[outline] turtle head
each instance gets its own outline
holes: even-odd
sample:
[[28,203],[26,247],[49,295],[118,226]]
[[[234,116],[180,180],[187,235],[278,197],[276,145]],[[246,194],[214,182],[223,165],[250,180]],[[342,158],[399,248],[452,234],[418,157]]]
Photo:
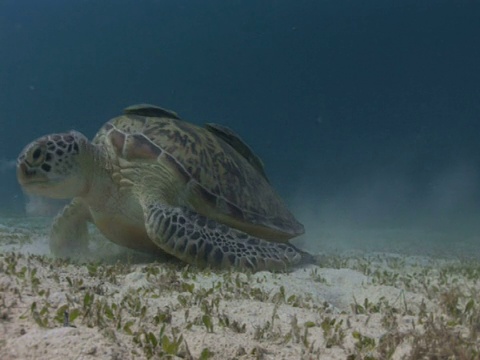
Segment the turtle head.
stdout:
[[54,134],[41,137],[26,146],[17,159],[17,178],[24,191],[30,194],[43,196],[60,199],[78,196],[85,192],[88,182],[87,176],[84,166],[82,166],[82,158],[89,146],[89,140],[82,134],[75,131],[71,131],[67,133]]

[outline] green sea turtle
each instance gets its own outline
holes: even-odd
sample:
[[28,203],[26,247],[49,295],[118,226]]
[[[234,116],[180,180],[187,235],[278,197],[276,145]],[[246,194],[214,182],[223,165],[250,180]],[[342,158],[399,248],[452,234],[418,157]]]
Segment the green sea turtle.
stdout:
[[288,243],[288,239],[303,233],[304,228],[289,211],[266,179],[262,162],[234,132],[221,126],[212,124],[202,128],[181,120],[176,113],[151,105],[142,104],[128,107],[122,115],[107,122],[98,132],[92,142],[77,131],[48,135],[33,141],[19,155],[17,165],[17,179],[27,193],[54,198],[72,198],[71,202],[56,218],[52,226],[50,242],[51,251],[58,256],[73,256],[88,249],[87,223],[92,222],[110,240],[123,246],[146,252],[163,251],[188,263],[221,268],[233,267],[257,270],[280,270],[312,261],[312,256]]

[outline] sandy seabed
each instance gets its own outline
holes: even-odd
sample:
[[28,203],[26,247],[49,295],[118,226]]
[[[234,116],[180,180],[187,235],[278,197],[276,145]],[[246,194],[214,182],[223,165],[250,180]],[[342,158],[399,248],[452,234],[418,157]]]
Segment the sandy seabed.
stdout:
[[285,274],[262,272],[252,274],[230,271],[202,270],[176,262],[154,259],[118,248],[94,232],[91,258],[72,261],[51,258],[48,249],[48,230],[50,219],[5,218],[0,218],[0,359],[220,359],[480,359],[480,262],[470,259],[432,257],[369,251],[323,254],[320,266],[310,266]]

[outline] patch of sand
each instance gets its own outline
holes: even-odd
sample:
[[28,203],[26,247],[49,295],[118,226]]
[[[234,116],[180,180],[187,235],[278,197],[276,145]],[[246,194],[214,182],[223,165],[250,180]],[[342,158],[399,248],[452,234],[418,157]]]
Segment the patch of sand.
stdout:
[[158,358],[221,359],[399,359],[442,358],[475,359],[479,357],[480,305],[478,298],[480,290],[480,264],[476,262],[371,252],[339,255],[325,254],[322,267],[312,265],[286,274],[259,273],[249,274],[239,272],[200,270],[177,263],[161,262],[130,252],[126,252],[96,236],[93,245],[92,261],[82,263],[50,258],[48,254],[48,219],[0,219],[0,359],[137,359]]

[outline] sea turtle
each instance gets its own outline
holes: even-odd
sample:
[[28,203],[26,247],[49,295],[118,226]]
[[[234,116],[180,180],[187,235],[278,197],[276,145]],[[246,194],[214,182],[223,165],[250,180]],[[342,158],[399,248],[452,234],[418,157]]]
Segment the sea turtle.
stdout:
[[204,128],[181,120],[176,113],[153,105],[141,104],[124,109],[124,114],[109,121],[99,130],[92,142],[79,132],[75,131],[44,136],[27,145],[17,159],[17,179],[27,193],[54,198],[73,198],[55,219],[51,229],[50,248],[56,256],[73,256],[88,249],[87,222],[92,222],[111,241],[130,248],[146,252],[163,251],[188,263],[223,268],[235,267],[253,270],[280,270],[312,261],[312,256],[288,243],[288,239],[303,233],[304,228],[289,211],[266,179],[262,162],[234,132],[222,126],[211,124]]

